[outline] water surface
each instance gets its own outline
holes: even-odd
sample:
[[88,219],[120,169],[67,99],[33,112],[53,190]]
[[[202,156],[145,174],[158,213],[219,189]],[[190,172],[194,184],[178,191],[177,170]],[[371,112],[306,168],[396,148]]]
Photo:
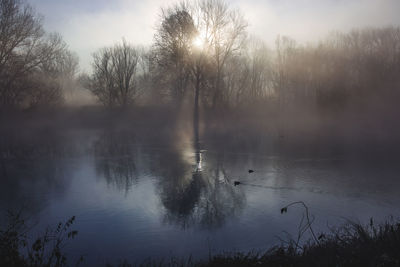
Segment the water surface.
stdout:
[[[158,130],[140,131],[136,129],[78,129],[60,130],[47,128],[25,131],[4,133],[0,139],[1,157],[0,203],[1,210],[25,208],[36,225],[35,229],[42,229],[75,215],[77,219],[74,228],[80,231],[76,239],[68,244],[67,250],[71,256],[84,255],[88,264],[115,262],[121,259],[139,262],[149,257],[155,258],[184,257],[205,258],[210,254],[228,251],[255,251],[267,249],[287,238],[285,232],[296,236],[303,210],[300,206],[291,208],[287,214],[280,214],[280,208],[294,201],[305,201],[315,219],[313,226],[316,231],[325,231],[331,226],[342,224],[348,219],[366,222],[372,217],[382,221],[390,215],[397,217],[400,213],[400,186],[398,156],[394,155],[381,156],[364,147],[355,149],[334,144],[321,146],[314,143],[299,146],[289,145],[289,137],[282,138],[265,135],[249,136],[242,133],[226,133],[222,135],[204,135],[197,140],[186,134]],[[240,181],[242,185],[234,186],[233,181]]]

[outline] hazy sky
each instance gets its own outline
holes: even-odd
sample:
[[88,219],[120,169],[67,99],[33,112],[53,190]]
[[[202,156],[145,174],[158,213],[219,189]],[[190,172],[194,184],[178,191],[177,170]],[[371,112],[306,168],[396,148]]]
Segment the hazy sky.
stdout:
[[[90,70],[91,53],[102,47],[113,44],[123,38],[135,44],[147,45],[151,43],[156,23],[159,17],[159,9],[177,1],[171,0],[54,0],[27,0],[31,5],[35,7],[36,11],[44,16],[45,28],[49,31],[58,31],[73,50],[80,56],[81,69]],[[313,41],[324,37],[332,30],[346,31],[354,27],[400,25],[400,0],[234,0],[227,2],[233,7],[241,9],[249,23],[249,32],[265,40],[271,45],[278,34],[287,35],[301,42]]]

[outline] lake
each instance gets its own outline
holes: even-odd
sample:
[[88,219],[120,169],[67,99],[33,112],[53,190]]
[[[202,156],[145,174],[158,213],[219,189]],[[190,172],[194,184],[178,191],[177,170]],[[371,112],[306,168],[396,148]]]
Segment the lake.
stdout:
[[[329,145],[313,140],[299,144],[291,140],[291,136],[278,136],[266,133],[230,132],[221,131],[207,134],[204,130],[197,141],[189,131],[171,127],[154,125],[144,130],[129,126],[122,129],[88,127],[61,129],[46,127],[16,131],[4,131],[0,139],[1,159],[0,210],[23,208],[38,232],[76,215],[73,227],[79,231],[78,237],[68,243],[67,251],[73,258],[83,254],[87,264],[115,263],[124,258],[132,262],[140,262],[148,258],[157,259],[176,257],[206,258],[211,254],[240,251],[263,251],[288,239],[287,232],[295,237],[304,209],[300,206],[291,206],[287,213],[281,214],[279,209],[292,202],[304,200],[314,218],[313,227],[316,232],[326,231],[349,220],[367,223],[371,217],[381,222],[392,215],[396,218],[400,215],[400,167],[398,154],[387,155],[384,148],[359,145],[349,147],[350,142],[332,141]],[[240,185],[234,186],[236,180]]]

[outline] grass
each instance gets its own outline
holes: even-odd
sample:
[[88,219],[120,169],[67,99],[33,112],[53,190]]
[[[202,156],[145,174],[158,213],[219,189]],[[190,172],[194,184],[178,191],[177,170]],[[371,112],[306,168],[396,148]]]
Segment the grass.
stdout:
[[247,254],[240,253],[229,255],[218,255],[213,257],[206,262],[200,263],[196,266],[305,266],[400,266],[400,223],[391,221],[376,226],[371,218],[370,224],[366,225],[350,222],[343,226],[326,234],[320,235],[319,242],[311,240],[304,245],[299,249],[294,242],[289,242],[289,245],[275,247],[262,254],[257,254],[253,253]]
[[[359,223],[349,222],[342,226],[331,230],[327,233],[316,235],[301,245],[298,238],[289,240],[279,246],[274,247],[265,252],[235,253],[228,253],[211,256],[207,260],[195,261],[191,258],[185,259],[172,259],[160,261],[150,259],[140,264],[131,264],[127,261],[122,261],[114,265],[109,264],[105,266],[118,266],[122,267],[135,266],[194,266],[198,267],[221,266],[271,266],[275,267],[304,266],[330,266],[334,267],[357,266],[400,266],[400,222],[390,219],[381,224],[377,224],[371,219],[369,223],[365,225]],[[74,217],[59,225],[53,230],[47,229],[43,235],[30,244],[26,225],[19,215],[11,215],[10,225],[4,229],[0,229],[0,266],[71,266],[67,260],[67,256],[62,249],[65,242],[75,236],[78,232],[69,230],[74,221]],[[299,229],[312,231],[310,218],[306,220]],[[282,209],[282,213],[287,212],[287,208],[296,204],[304,205],[306,213],[308,210],[304,203],[298,202],[290,204]],[[20,253],[26,248],[27,253]]]
[[329,233],[319,234],[317,241],[313,238],[300,247],[297,239],[289,240],[283,245],[277,246],[272,248],[266,252],[234,253],[228,253],[211,256],[206,260],[196,262],[191,259],[187,260],[188,261],[172,259],[168,261],[148,261],[141,264],[130,264],[125,261],[114,266],[122,267],[139,266],[143,267],[158,266],[183,267],[188,266],[202,267],[247,266],[256,266],[289,267],[296,266],[303,267],[324,267],[335,267],[358,266],[369,267],[400,266],[400,223],[396,222],[392,219],[382,224],[376,225],[372,219],[366,226],[359,223],[350,222],[336,229],[331,229]]
[[[8,212],[8,224],[4,229],[0,229],[0,266],[8,266],[12,267],[16,266],[43,267],[56,267],[69,266],[64,249],[67,240],[72,239],[78,234],[78,232],[70,229],[75,220],[74,216],[69,219],[64,223],[60,222],[55,229],[47,228],[42,235],[33,239],[29,235],[30,229],[25,219],[21,216],[21,212],[16,213]],[[83,260],[82,256],[74,265],[79,265]]]

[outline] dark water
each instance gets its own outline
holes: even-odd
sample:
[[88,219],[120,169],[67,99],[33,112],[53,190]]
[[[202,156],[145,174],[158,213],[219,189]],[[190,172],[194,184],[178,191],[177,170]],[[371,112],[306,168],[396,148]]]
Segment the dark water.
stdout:
[[[320,146],[313,144],[301,146],[285,145],[289,138],[277,138],[240,134],[207,135],[196,142],[192,137],[184,132],[173,133],[154,129],[146,131],[126,130],[74,130],[36,129],[34,133],[24,130],[1,135],[1,157],[0,210],[24,208],[36,225],[35,229],[41,229],[75,215],[77,219],[74,228],[80,231],[77,238],[68,244],[67,251],[73,256],[84,255],[88,264],[115,262],[121,258],[139,262],[147,258],[189,257],[200,258],[225,251],[245,251],[266,249],[281,242],[279,238],[286,238],[285,231],[295,235],[303,211],[301,207],[290,208],[287,214],[280,214],[280,208],[291,202],[302,200],[309,206],[311,214],[315,217],[314,227],[317,232],[326,230],[331,226],[344,223],[348,219],[366,222],[372,217],[382,221],[392,214],[396,219],[400,212],[400,170],[397,154],[383,157],[379,154],[365,155],[366,147],[358,147],[356,152],[336,145]],[[233,181],[239,181],[244,184],[234,187]]]

